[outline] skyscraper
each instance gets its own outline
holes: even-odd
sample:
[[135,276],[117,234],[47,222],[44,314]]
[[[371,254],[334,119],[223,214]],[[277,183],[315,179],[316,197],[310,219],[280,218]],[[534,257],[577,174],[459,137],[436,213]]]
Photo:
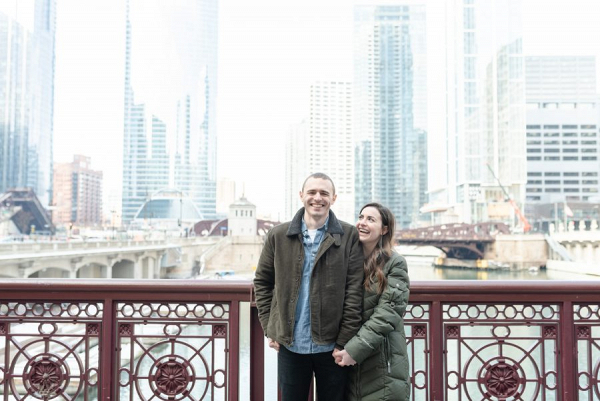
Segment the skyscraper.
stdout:
[[54,87],[54,54],[56,6],[54,0],[36,0],[30,3],[18,2],[7,2],[0,7],[0,193],[12,187],[31,187],[44,207],[48,206],[52,195],[52,150]]
[[590,219],[589,213],[579,214],[578,210],[584,208],[586,203],[598,203],[600,188],[598,177],[600,170],[600,145],[598,141],[600,134],[600,106],[596,89],[596,61],[593,56],[583,57],[568,56],[542,57],[526,57],[526,76],[527,120],[526,125],[527,145],[527,212],[537,227],[546,230],[549,224],[558,222],[557,210],[563,211],[564,203],[569,202],[578,220]]
[[[521,4],[520,0],[495,0],[485,1],[463,0],[447,0],[446,5],[445,53],[442,58],[445,68],[445,108],[439,112],[444,127],[431,138],[445,144],[443,158],[430,160],[430,199],[435,203],[448,206],[444,213],[456,221],[473,222],[486,220],[490,217],[488,205],[492,202],[504,202],[504,196],[494,173],[518,205],[524,201],[524,189],[526,178],[525,151],[525,102],[524,69],[522,43]],[[505,216],[493,216],[507,220],[512,219],[512,210],[507,205]],[[443,174],[434,174],[434,167]]]
[[122,215],[124,224],[129,222],[145,201],[155,192],[170,187],[181,190],[192,199],[204,218],[214,218],[216,205],[216,144],[217,32],[218,0],[186,0],[171,4],[155,0],[130,0],[127,8],[125,86],[125,105]]
[[290,129],[286,145],[286,219],[291,219],[298,209],[302,206],[299,196],[299,192],[302,188],[303,181],[310,173],[323,172],[331,177],[336,187],[337,200],[332,208],[338,218],[352,223],[355,219],[354,208],[354,177],[352,115],[352,84],[347,82],[324,81],[311,84],[310,93],[309,115],[306,121]]
[[73,223],[82,226],[88,226],[100,225],[102,221],[102,172],[90,169],[91,160],[88,156],[76,155],[71,163],[56,163],[54,171],[54,195],[53,204],[57,206],[53,212],[53,221],[56,225]]
[[391,6],[356,6],[354,20],[354,82],[355,184],[355,207],[359,208],[367,202],[378,201],[389,207],[396,216],[399,227],[407,227],[418,220],[420,207],[425,203],[427,186],[426,115],[426,84],[425,5],[395,5]]

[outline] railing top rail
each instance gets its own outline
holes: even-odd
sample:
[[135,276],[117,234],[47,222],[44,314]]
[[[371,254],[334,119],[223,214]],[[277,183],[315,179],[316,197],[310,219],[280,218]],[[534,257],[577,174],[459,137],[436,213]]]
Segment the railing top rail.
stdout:
[[[5,298],[15,294],[20,294],[20,299],[27,295],[46,293],[62,295],[76,293],[91,295],[102,293],[102,296],[145,293],[154,294],[163,298],[170,296],[177,298],[183,296],[196,296],[200,294],[210,297],[216,296],[222,299],[226,297],[233,299],[248,299],[253,289],[252,282],[247,280],[209,280],[167,279],[145,280],[121,279],[0,279],[0,298]],[[470,280],[434,280],[430,281],[411,281],[411,299],[425,299],[429,297],[440,299],[440,295],[482,298],[482,295],[498,295],[509,294],[523,296],[547,295],[577,297],[587,295],[595,295],[600,301],[600,280],[574,281],[550,280],[490,280],[486,281]]]
[[221,300],[242,300],[251,301],[252,287],[252,282],[248,281],[220,280],[203,280],[167,279],[146,280],[124,279],[46,279],[42,280],[32,279],[0,279],[0,299],[13,297],[17,294],[20,299],[39,297],[43,294],[47,294],[54,298],[75,296],[79,298],[105,298],[110,297],[124,299],[136,299],[151,296],[163,301],[170,298],[176,301],[184,299],[199,298]]

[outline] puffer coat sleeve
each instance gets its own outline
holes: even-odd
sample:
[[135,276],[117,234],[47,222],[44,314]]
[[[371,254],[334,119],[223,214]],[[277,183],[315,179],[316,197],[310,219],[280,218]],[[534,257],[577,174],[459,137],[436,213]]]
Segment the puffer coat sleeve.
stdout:
[[359,364],[352,369],[349,399],[366,400],[408,400],[409,388],[408,380],[409,370],[403,319],[407,307],[409,295],[409,280],[407,266],[405,259],[394,252],[384,267],[384,273],[387,278],[387,286],[381,295],[377,294],[375,283],[372,291],[365,291],[364,297],[363,324],[357,334],[346,344],[345,348],[350,355]]

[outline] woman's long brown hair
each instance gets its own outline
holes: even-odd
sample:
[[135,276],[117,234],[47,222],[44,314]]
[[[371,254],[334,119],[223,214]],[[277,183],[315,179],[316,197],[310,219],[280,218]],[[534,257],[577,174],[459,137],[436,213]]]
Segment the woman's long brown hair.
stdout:
[[362,207],[360,213],[367,207],[372,207],[378,210],[381,216],[382,229],[387,226],[387,233],[381,236],[380,242],[369,256],[365,259],[364,266],[365,278],[363,287],[367,290],[371,289],[373,284],[377,282],[377,293],[382,294],[387,285],[387,279],[383,271],[383,267],[390,258],[392,254],[393,241],[395,233],[395,218],[392,212],[386,207],[378,203],[374,202],[366,204]]

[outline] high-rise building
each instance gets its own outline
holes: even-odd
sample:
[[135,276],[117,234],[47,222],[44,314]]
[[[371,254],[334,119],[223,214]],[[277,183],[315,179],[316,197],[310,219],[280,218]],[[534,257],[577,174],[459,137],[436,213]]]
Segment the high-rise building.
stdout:
[[53,201],[54,209],[52,217],[54,225],[67,225],[71,223],[76,225],[89,227],[102,224],[102,189],[103,175],[101,171],[91,170],[91,158],[80,155],[75,155],[72,163],[56,163],[54,170],[54,197]]
[[425,40],[426,30],[425,5],[356,6],[354,17],[354,122],[355,144],[355,209],[371,201],[378,201],[389,207],[395,215],[399,227],[408,227],[419,220],[419,208],[426,202],[427,180],[427,131],[426,44]]
[[332,208],[338,218],[352,223],[355,219],[354,208],[354,177],[352,115],[352,84],[347,82],[333,82],[317,82],[311,85],[310,90],[309,116],[304,122],[291,128],[288,134],[286,146],[286,219],[291,219],[302,205],[299,195],[304,180],[309,174],[320,172],[330,175],[335,185],[337,199]]
[[28,187],[32,188],[43,206],[47,207],[52,197],[52,147],[53,125],[55,33],[56,5],[54,0],[36,0],[30,3],[16,2],[6,2],[0,6],[0,193],[12,187]]
[[441,158],[430,159],[430,201],[434,204],[446,206],[436,210],[442,214],[431,220],[435,222],[453,221],[472,222],[483,221],[493,218],[511,222],[514,218],[513,210],[506,201],[501,186],[505,188],[517,205],[523,206],[526,177],[525,144],[525,97],[520,0],[492,0],[486,1],[448,0],[446,4],[445,51],[443,58],[445,74],[445,101],[439,117],[443,127],[429,139],[446,145]]
[[171,4],[156,0],[129,0],[127,7],[126,31],[125,103],[122,218],[124,223],[130,222],[137,211],[153,194],[166,188],[176,188],[190,197],[204,218],[214,218],[216,211],[216,119],[218,11],[218,0],[185,0]]
[[[600,106],[596,92],[596,66],[595,57],[582,57],[568,56],[552,57],[526,57],[526,87],[527,111],[526,117],[527,153],[527,179],[526,194],[528,215],[532,217],[540,229],[546,230],[548,224],[557,220],[556,210],[563,211],[563,204],[571,203],[571,208],[577,213],[576,207],[583,207],[584,202],[598,202],[600,188],[598,175],[600,171],[600,147],[598,138],[600,134]],[[554,207],[558,203],[560,208]]]

